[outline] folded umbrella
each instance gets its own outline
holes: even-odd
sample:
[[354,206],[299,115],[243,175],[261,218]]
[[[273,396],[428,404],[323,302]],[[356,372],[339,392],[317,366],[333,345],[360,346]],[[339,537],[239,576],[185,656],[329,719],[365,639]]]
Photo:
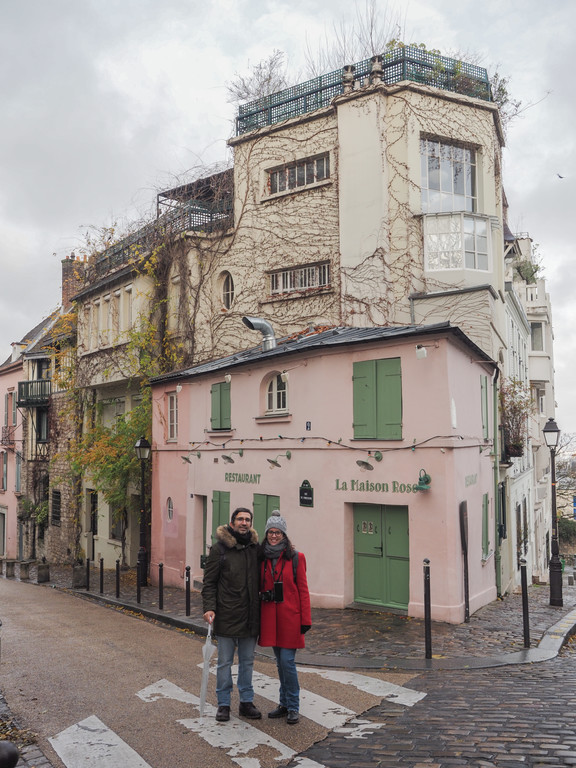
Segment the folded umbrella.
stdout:
[[200,705],[199,707],[200,715],[203,716],[206,699],[207,690],[210,671],[210,661],[216,649],[212,642],[212,624],[209,623],[206,641],[203,647],[203,653],[204,663],[202,673],[202,678],[200,696]]

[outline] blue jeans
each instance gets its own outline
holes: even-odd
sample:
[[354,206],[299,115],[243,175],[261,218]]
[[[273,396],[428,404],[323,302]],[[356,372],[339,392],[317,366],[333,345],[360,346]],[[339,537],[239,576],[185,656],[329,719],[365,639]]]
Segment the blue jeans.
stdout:
[[291,711],[299,712],[299,699],[300,689],[295,661],[296,649],[273,647],[276,660],[280,684],[279,704]]
[[252,678],[255,648],[257,637],[243,637],[239,638],[233,637],[218,636],[218,657],[216,681],[216,689],[218,706],[230,706],[231,694],[233,684],[231,668],[234,660],[235,649],[238,648],[238,674],[237,685],[239,693],[240,702],[249,703],[253,701],[254,695],[252,684]]

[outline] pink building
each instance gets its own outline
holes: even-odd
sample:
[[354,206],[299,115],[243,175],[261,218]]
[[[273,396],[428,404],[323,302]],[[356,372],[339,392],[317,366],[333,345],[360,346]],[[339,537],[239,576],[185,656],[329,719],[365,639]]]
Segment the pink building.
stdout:
[[23,364],[21,354],[22,345],[15,344],[12,356],[0,366],[0,402],[3,406],[0,445],[0,557],[11,561],[21,556],[18,549],[18,501],[22,493],[22,421],[17,407],[18,383],[23,377]]
[[287,520],[290,539],[306,554],[312,602],[317,607],[343,608],[351,604],[396,609],[417,617],[424,614],[423,560],[430,560],[432,619],[457,623],[496,597],[494,552],[498,523],[494,514],[495,474],[493,401],[494,363],[458,328],[446,323],[425,326],[315,329],[277,341],[270,323],[254,318],[243,318],[246,325],[264,336],[260,346],[153,380],[152,579],[163,562],[165,584],[182,585],[187,565],[195,582],[202,580],[202,563],[216,526],[227,521],[235,506],[252,507],[259,533],[272,509],[279,508]]

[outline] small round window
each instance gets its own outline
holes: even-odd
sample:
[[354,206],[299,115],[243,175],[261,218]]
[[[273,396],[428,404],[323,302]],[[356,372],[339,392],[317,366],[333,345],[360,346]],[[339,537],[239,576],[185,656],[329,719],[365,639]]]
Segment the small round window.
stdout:
[[223,273],[222,290],[222,300],[223,304],[226,309],[230,309],[234,300],[234,282],[232,276],[229,272]]
[[168,496],[167,503],[167,519],[172,521],[174,512],[173,501],[170,496],[169,498]]

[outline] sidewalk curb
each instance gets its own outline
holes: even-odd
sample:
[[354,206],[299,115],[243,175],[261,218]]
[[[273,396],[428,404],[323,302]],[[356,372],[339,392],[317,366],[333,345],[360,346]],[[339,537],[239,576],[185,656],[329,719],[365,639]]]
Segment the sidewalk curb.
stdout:
[[[401,658],[394,658],[311,653],[305,650],[298,651],[298,665],[332,668],[403,670],[407,671],[458,670],[492,668],[510,665],[532,664],[550,660],[556,657],[570,636],[576,633],[576,608],[567,614],[543,634],[536,648],[531,648],[497,656],[479,657],[435,657],[427,659],[413,657]],[[64,589],[68,593],[106,605],[131,611],[176,628],[188,630],[200,636],[206,636],[207,632],[206,624],[201,617],[189,618],[156,609],[150,609],[136,603],[80,590]],[[272,650],[267,648],[257,648],[256,655],[273,658]]]

